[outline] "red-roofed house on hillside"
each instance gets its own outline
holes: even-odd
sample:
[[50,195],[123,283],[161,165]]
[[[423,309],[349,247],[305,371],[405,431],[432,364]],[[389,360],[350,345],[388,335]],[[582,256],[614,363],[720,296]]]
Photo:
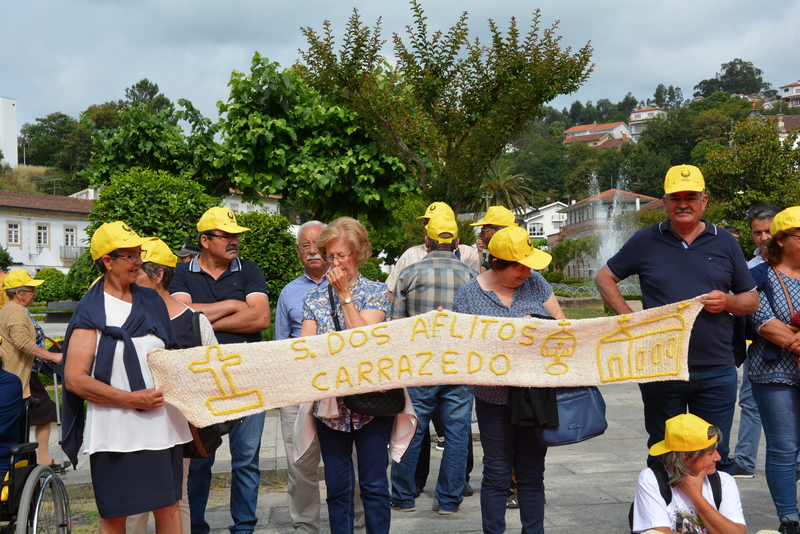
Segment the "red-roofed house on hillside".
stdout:
[[[623,122],[615,122],[613,123],[584,125],[578,126],[574,126],[564,131],[565,138],[564,143],[581,142],[593,147],[602,148],[617,148],[621,142],[630,138],[630,132],[627,125]],[[610,143],[616,139],[617,143]]]
[[800,107],[800,81],[787,85],[779,87],[779,94],[780,98],[788,101],[790,107]]
[[662,115],[666,115],[667,111],[657,107],[646,107],[648,108],[638,109],[631,112],[629,123],[631,139],[634,142],[638,142],[640,138],[646,122],[654,118]]
[[0,244],[8,250],[14,262],[13,269],[23,268],[33,275],[40,270],[49,267],[55,268],[66,273],[76,258],[80,256],[88,245],[87,227],[89,223],[88,217],[93,201],[76,198],[5,191],[0,190],[0,224],[5,231],[0,238]]

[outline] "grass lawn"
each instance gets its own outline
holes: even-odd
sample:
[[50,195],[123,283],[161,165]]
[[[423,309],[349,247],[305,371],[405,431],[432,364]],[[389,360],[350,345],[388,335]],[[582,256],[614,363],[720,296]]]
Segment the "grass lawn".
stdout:
[[582,319],[602,317],[606,316],[604,310],[601,308],[571,308],[563,310],[565,314],[568,319]]

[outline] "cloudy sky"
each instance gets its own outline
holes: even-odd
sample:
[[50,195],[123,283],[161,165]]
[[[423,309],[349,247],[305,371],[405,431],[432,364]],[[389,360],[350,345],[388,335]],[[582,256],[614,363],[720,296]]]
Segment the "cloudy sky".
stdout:
[[[396,0],[225,0],[8,0],[0,9],[0,96],[17,99],[18,126],[57,111],[76,117],[90,105],[124,97],[124,89],[145,77],[156,83],[169,99],[187,98],[207,116],[217,118],[216,101],[228,99],[227,83],[233,70],[247,72],[255,50],[286,67],[294,63],[306,45],[300,27],[321,29],[323,20],[330,20],[339,39],[353,8],[358,8],[365,23],[373,24],[380,15],[385,38],[413,22],[408,2]],[[534,8],[541,8],[544,27],[559,19],[562,43],[577,49],[590,40],[594,49],[595,72],[577,93],[559,97],[551,104],[561,109],[577,99],[583,101],[607,98],[617,103],[628,91],[641,100],[651,97],[658,83],[680,87],[687,98],[698,81],[714,76],[721,64],[740,57],[761,69],[773,88],[800,80],[800,56],[796,47],[800,17],[800,0],[786,0],[764,4],[741,0],[674,0],[667,2],[624,0],[609,2],[578,0],[542,0],[530,3],[517,0],[430,0],[423,2],[430,30],[446,30],[467,10],[472,37],[486,38],[489,17],[505,29],[512,15],[527,29]]]

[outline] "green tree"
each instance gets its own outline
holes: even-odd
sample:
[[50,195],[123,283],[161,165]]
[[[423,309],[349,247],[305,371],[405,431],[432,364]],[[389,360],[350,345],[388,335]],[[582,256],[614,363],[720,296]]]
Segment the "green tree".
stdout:
[[7,272],[13,264],[13,259],[7,249],[0,247],[0,271]]
[[222,148],[214,165],[231,169],[229,179],[224,182],[224,187],[234,187],[248,198],[258,198],[259,193],[280,194],[292,201],[295,207],[308,213],[311,218],[327,221],[343,215],[364,215],[377,226],[392,226],[389,214],[398,198],[417,188],[397,158],[386,155],[357,122],[355,114],[340,106],[333,105],[314,90],[293,70],[280,70],[279,66],[256,53],[253,58],[249,75],[234,71],[229,84],[231,91],[228,101],[217,105],[225,118],[221,126]]
[[251,230],[242,234],[240,246],[240,256],[258,264],[265,276],[267,283],[268,295],[273,306],[277,304],[278,297],[284,286],[302,273],[303,269],[296,252],[296,239],[288,230],[291,222],[283,216],[255,211],[237,216],[237,223]]
[[750,206],[760,203],[772,203],[779,206],[789,206],[800,205],[800,149],[796,148],[797,133],[791,133],[782,141],[774,119],[764,119],[755,117],[739,123],[731,133],[730,150],[707,151],[707,164],[703,168],[709,193],[713,199],[727,203],[729,222],[741,228],[746,228],[746,214]]
[[763,71],[755,67],[752,62],[736,58],[730,62],[721,64],[721,71],[712,78],[703,80],[694,87],[694,96],[701,96],[706,97],[718,91],[724,91],[730,93],[743,94],[760,93],[770,89],[771,84],[763,80]]
[[[67,137],[60,151],[55,157],[55,165],[62,170],[74,173],[81,171],[86,168],[90,161],[92,149],[92,130],[106,130],[113,129],[119,126],[119,110],[122,105],[118,102],[107,102],[100,105],[92,105],[81,114],[81,120]],[[84,179],[75,190],[79,190],[88,187],[88,180]],[[74,192],[70,190],[67,194]]]
[[172,124],[177,124],[178,119],[174,114],[174,106],[168,97],[159,92],[158,84],[150,82],[146,77],[132,86],[125,89],[125,105],[129,107],[138,106],[142,106],[152,114],[157,115],[163,111],[167,111],[166,118]]
[[44,268],[35,275],[34,279],[39,280],[44,280],[46,282],[37,287],[37,301],[44,302],[56,302],[65,300],[67,297],[66,276],[60,270],[53,268]]
[[522,213],[531,206],[533,192],[525,184],[525,177],[520,174],[511,174],[512,163],[508,161],[496,160],[481,183],[482,196],[472,207],[474,211],[483,211],[489,206],[503,206],[514,212]]
[[411,0],[415,24],[408,27],[408,46],[398,34],[393,38],[397,67],[392,69],[383,58],[380,19],[372,29],[362,25],[357,10],[351,17],[345,33],[343,46],[338,55],[330,23],[325,21],[322,37],[310,28],[303,28],[310,49],[301,53],[305,63],[305,75],[313,86],[337,102],[357,112],[359,121],[387,153],[400,159],[413,175],[426,198],[448,202],[456,213],[476,200],[481,192],[478,178],[486,173],[491,163],[512,137],[542,112],[542,105],[556,96],[575,91],[587,78],[592,69],[589,63],[592,50],[588,44],[575,53],[560,47],[554,26],[542,32],[539,28],[539,12],[535,12],[531,29],[523,38],[513,18],[506,36],[490,21],[491,42],[487,45],[469,40],[466,12],[449,31],[429,33],[422,8],[416,0]]
[[178,249],[184,241],[196,235],[196,224],[201,215],[208,209],[220,203],[217,199],[206,194],[201,185],[187,178],[173,176],[165,171],[157,171],[146,169],[131,169],[114,177],[104,186],[89,215],[90,223],[86,233],[90,235],[103,223],[122,220],[140,235],[159,237],[172,249]]
[[77,125],[77,120],[61,112],[54,112],[43,118],[37,118],[34,124],[26,123],[20,128],[19,143],[19,161],[28,165],[55,166],[57,156],[62,149],[67,139]]

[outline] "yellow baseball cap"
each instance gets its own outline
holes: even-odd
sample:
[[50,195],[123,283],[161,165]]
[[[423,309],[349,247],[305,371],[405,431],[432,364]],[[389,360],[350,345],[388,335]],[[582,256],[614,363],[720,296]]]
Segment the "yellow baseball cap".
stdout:
[[676,416],[666,421],[665,439],[653,445],[649,450],[651,456],[659,456],[671,452],[693,452],[707,449],[717,441],[717,436],[708,437],[708,430],[712,425],[695,415],[690,413]]
[[210,230],[218,230],[226,232],[230,234],[237,234],[251,230],[248,228],[242,227],[237,224],[235,216],[229,208],[219,207],[215,207],[206,211],[202,216],[200,220],[197,224],[197,228],[198,232],[204,232]]
[[417,217],[417,219],[430,218],[444,216],[449,217],[455,220],[455,216],[450,206],[443,202],[434,202],[428,206],[424,215]]
[[[458,228],[455,220],[450,217],[441,216],[437,217],[432,217],[429,221],[426,227],[426,231],[429,238],[440,243],[452,243],[458,236]],[[442,234],[451,234],[451,237],[441,237]]]
[[773,235],[781,231],[787,230],[791,228],[800,228],[800,206],[794,206],[786,209],[778,213],[773,220],[770,229],[770,233]]
[[516,221],[516,217],[513,212],[502,206],[490,206],[483,219],[475,223],[471,223],[471,226],[493,225],[506,227],[517,226]]
[[534,247],[526,230],[518,226],[509,226],[498,231],[494,235],[489,243],[488,248],[491,255],[497,258],[508,261],[515,261],[535,270],[541,270],[548,266],[552,259],[551,255]]
[[678,165],[670,168],[667,173],[664,184],[665,195],[683,191],[692,191],[697,192],[704,191],[705,187],[703,175],[697,167],[690,165]]
[[13,270],[6,277],[3,284],[3,289],[11,289],[28,286],[34,287],[43,284],[46,280],[36,280],[32,279],[27,271],[23,270]]
[[177,257],[162,239],[156,238],[156,239],[147,243],[142,246],[142,260],[146,262],[150,262],[169,267],[175,267],[177,264]]
[[112,223],[106,223],[100,226],[95,232],[91,239],[90,253],[94,261],[113,251],[120,248],[131,248],[140,246],[146,242],[153,240],[158,238],[142,238],[126,224],[120,221],[116,221]]

